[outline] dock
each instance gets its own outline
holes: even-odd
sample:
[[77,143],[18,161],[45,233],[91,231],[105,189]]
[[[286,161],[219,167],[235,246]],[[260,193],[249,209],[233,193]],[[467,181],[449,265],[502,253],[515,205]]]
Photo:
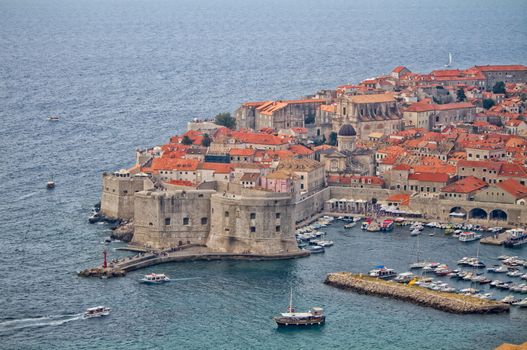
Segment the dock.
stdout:
[[103,278],[120,277],[125,276],[128,272],[165,263],[176,262],[199,261],[226,260],[275,260],[292,259],[309,256],[311,252],[303,250],[292,252],[285,252],[278,254],[267,254],[269,255],[245,253],[243,254],[238,253],[218,252],[212,251],[204,245],[191,244],[176,248],[160,251],[154,251],[142,252],[131,257],[125,258],[110,262],[107,267],[100,266],[83,270],[77,273],[82,277],[98,277]]
[[482,238],[480,241],[483,244],[495,245],[500,246],[498,245],[503,245],[505,241],[509,238],[509,234],[505,232],[499,234]]
[[424,288],[379,279],[349,272],[337,272],[328,274],[324,283],[340,289],[353,291],[362,294],[372,295],[384,297],[389,297],[400,300],[411,302],[422,306],[431,307],[445,312],[461,314],[487,314],[508,312],[510,308],[508,304],[452,293],[434,291]]

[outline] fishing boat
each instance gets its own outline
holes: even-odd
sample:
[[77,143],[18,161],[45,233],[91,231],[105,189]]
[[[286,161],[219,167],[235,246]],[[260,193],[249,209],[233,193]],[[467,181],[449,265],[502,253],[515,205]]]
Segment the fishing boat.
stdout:
[[481,238],[483,236],[481,235],[471,231],[467,231],[461,233],[458,239],[462,242],[468,242],[477,240]]
[[109,307],[102,306],[99,306],[95,307],[86,309],[83,316],[85,319],[92,318],[100,317],[109,315],[111,310]]
[[291,288],[289,304],[286,312],[282,313],[278,316],[272,317],[279,327],[290,326],[310,326],[323,325],[325,322],[325,316],[322,308],[318,307],[313,307],[307,312],[295,312],[292,301],[292,288]]
[[368,272],[370,277],[374,277],[382,279],[389,279],[394,277],[398,274],[395,271],[395,270],[387,268],[384,266],[378,266]]
[[151,273],[153,274],[144,275],[144,277],[140,280],[142,283],[151,284],[158,284],[171,281],[170,280],[170,278],[164,274],[159,274]]
[[504,246],[510,248],[516,247],[527,243],[527,233],[525,230],[521,229],[517,228],[519,229],[514,229],[508,230],[505,232],[509,235],[508,239],[504,242]]

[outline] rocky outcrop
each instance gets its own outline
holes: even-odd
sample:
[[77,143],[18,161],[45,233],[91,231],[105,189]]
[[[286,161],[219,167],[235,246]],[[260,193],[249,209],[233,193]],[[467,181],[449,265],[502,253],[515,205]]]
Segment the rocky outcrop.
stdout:
[[118,240],[126,242],[131,242],[131,241],[133,237],[134,230],[134,226],[132,221],[128,222],[124,222],[122,223],[112,231],[111,238],[111,239]]
[[414,303],[422,306],[426,306],[447,312],[463,314],[470,314],[474,313],[479,314],[509,312],[509,305],[503,303],[450,293],[433,291],[416,286],[410,286],[382,280],[347,272],[328,273],[325,282],[327,284],[345,290],[349,290],[364,294],[389,297]]
[[123,270],[119,268],[104,268],[98,267],[100,268],[94,268],[82,270],[83,271],[78,272],[78,275],[82,277],[95,277],[104,278],[121,277],[125,276],[126,272]]

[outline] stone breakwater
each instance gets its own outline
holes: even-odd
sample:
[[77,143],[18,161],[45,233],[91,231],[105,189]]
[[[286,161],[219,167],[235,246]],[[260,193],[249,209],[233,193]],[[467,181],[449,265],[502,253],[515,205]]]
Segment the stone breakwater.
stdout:
[[506,304],[494,301],[479,299],[479,298],[449,293],[433,291],[416,286],[411,286],[360,275],[347,272],[328,273],[324,283],[341,289],[354,291],[363,294],[389,297],[414,303],[423,306],[431,307],[446,312],[462,314],[482,314],[508,312],[510,307]]

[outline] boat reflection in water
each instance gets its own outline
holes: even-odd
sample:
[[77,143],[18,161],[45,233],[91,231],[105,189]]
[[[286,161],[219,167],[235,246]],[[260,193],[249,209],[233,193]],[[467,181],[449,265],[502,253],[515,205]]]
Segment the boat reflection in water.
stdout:
[[292,305],[292,290],[291,288],[290,296],[290,300],[287,312],[282,313],[278,316],[273,317],[274,321],[276,322],[279,327],[294,326],[314,326],[323,325],[325,322],[325,316],[322,308],[318,307],[313,307],[307,312],[295,312],[295,311]]

